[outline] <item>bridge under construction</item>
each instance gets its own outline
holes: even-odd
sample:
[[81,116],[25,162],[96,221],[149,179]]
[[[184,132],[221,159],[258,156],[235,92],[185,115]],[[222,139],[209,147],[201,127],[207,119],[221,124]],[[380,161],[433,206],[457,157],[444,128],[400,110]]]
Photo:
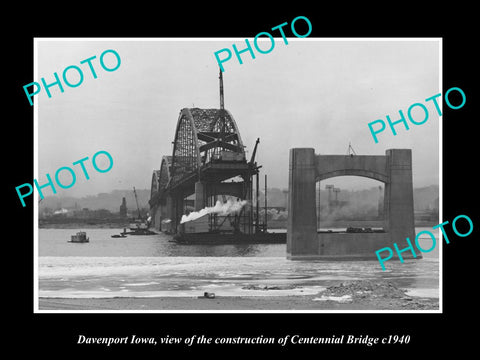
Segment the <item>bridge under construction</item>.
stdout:
[[[373,259],[378,248],[395,246],[410,238],[415,238],[413,203],[412,149],[387,149],[384,155],[316,155],[313,148],[294,148],[290,150],[287,233],[267,233],[266,218],[262,226],[259,221],[259,167],[255,160],[259,138],[255,144],[251,158],[247,161],[245,147],[236,123],[231,113],[224,108],[223,83],[222,72],[220,72],[220,109],[183,108],[180,112],[176,128],[172,155],[163,155],[160,170],[153,170],[150,203],[152,223],[157,230],[173,234],[176,241],[196,243],[208,241],[215,243],[238,242],[286,243],[287,258],[303,260],[316,259]],[[377,231],[353,230],[330,232],[318,231],[315,198],[315,183],[337,176],[361,176],[385,183],[383,202],[384,215],[382,228]],[[422,258],[412,249],[411,255],[403,254],[407,258]]]
[[[232,114],[224,108],[223,81],[222,71],[219,78],[220,88],[220,108],[203,109],[199,108],[185,108],[180,111],[175,132],[172,154],[162,156],[160,170],[153,170],[151,186],[150,210],[153,226],[158,230],[173,234],[184,233],[238,233],[250,235],[260,232],[258,216],[258,201],[255,202],[257,209],[253,209],[254,199],[258,200],[258,183],[259,167],[255,161],[255,156],[259,140],[257,139],[251,158],[247,160],[245,148],[236,122]],[[184,222],[185,216],[193,212],[198,214],[193,220]],[[253,191],[254,178],[256,176],[256,195]],[[219,207],[219,211],[214,211],[215,206]]]

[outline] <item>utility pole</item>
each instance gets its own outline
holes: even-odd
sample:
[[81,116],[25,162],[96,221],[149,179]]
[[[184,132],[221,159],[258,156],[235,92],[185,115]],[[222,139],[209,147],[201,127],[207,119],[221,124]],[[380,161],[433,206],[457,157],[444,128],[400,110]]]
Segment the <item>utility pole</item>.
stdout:
[[256,210],[255,231],[258,232],[259,230],[259,174],[257,171],[256,176]]
[[332,205],[332,191],[334,187],[334,185],[326,185],[325,187],[328,191],[328,199],[327,203],[328,205],[328,209],[327,214],[330,214]]
[[266,233],[267,229],[267,174],[265,174],[265,197],[264,201],[265,205],[264,223],[264,230]]
[[335,194],[335,206],[338,207],[338,194],[341,190],[338,188],[334,188],[333,190]]

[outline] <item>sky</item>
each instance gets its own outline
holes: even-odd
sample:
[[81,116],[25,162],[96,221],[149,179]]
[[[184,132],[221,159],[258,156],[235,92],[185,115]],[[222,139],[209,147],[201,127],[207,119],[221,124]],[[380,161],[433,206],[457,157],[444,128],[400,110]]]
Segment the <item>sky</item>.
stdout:
[[[412,148],[414,188],[439,184],[439,134],[442,118],[438,116],[432,103],[424,100],[441,92],[441,44],[439,39],[354,39],[288,38],[288,45],[279,37],[272,52],[265,54],[256,53],[253,60],[248,53],[242,54],[243,64],[239,64],[234,55],[223,66],[225,108],[231,112],[237,124],[249,159],[257,136],[260,140],[256,158],[263,174],[268,174],[268,187],[288,188],[288,149],[296,147],[312,147],[317,154],[346,154],[350,142],[357,155],[383,155],[388,148]],[[57,194],[69,196],[86,196],[118,189],[150,189],[153,169],[159,169],[163,155],[171,155],[177,121],[181,108],[219,108],[218,66],[213,52],[236,45],[240,49],[244,48],[245,38],[219,39],[58,39],[36,38],[35,81],[45,78],[47,84],[54,81],[54,71],[61,77],[64,69],[72,64],[81,67],[84,77],[83,82],[76,88],[65,86],[62,94],[57,85],[50,88],[52,97],[48,98],[44,88],[35,98],[38,168],[36,178],[41,185],[47,182],[46,173],[53,177],[59,167],[68,166],[76,171],[76,184],[68,189],[57,188]],[[423,125],[411,125],[408,131],[399,123],[396,137],[388,128],[378,135],[379,143],[375,143],[367,124],[390,115],[393,121],[400,118],[399,109],[405,112],[413,103],[422,103],[427,107],[430,117]],[[112,169],[105,173],[95,171],[91,163],[92,156],[100,150],[109,152],[114,162]],[[119,69],[109,72],[103,70],[99,63],[100,54],[109,49],[115,50],[121,58]],[[336,178],[335,185],[356,188],[376,186],[375,181],[356,177],[352,180]],[[80,167],[71,163],[88,156],[85,165],[91,179],[86,180]],[[91,60],[98,77],[93,78],[88,66],[79,62],[95,55],[97,59]],[[113,54],[106,54],[104,59],[108,68],[115,65]],[[60,178],[65,185],[71,182],[69,173],[62,170]],[[68,77],[72,83],[78,82],[75,71],[69,70]],[[418,108],[412,113],[415,118],[424,119]],[[44,196],[52,195],[51,189],[44,188]],[[99,168],[106,166],[99,155]],[[268,40],[260,47],[268,49]]]

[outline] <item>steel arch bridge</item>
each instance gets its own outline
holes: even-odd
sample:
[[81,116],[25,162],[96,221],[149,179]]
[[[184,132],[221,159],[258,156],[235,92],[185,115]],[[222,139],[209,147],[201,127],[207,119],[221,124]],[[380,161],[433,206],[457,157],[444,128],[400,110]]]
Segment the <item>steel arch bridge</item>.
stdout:
[[[217,109],[185,108],[180,111],[175,132],[172,155],[166,155],[162,157],[160,170],[154,170],[152,175],[150,205],[150,210],[153,224],[156,229],[174,233],[178,232],[182,215],[192,210],[198,211],[207,206],[213,206],[217,200],[225,200],[226,196],[231,196],[248,201],[241,214],[235,226],[235,230],[250,234],[253,230],[252,191],[252,177],[258,174],[258,168],[254,160],[254,154],[249,162],[246,158],[245,147],[235,120],[230,112],[223,108]],[[212,230],[217,225],[212,217],[208,221],[208,229]],[[206,230],[204,224],[202,231]]]

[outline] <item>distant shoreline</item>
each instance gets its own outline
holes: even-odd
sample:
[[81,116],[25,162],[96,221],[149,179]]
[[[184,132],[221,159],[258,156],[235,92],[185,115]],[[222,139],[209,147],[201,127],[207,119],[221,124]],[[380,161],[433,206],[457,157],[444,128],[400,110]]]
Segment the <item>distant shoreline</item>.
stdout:
[[110,222],[102,223],[87,223],[73,222],[71,223],[57,223],[39,224],[39,229],[79,229],[77,228],[86,229],[102,228],[113,229],[121,229],[125,228],[129,229],[129,223],[114,223]]

